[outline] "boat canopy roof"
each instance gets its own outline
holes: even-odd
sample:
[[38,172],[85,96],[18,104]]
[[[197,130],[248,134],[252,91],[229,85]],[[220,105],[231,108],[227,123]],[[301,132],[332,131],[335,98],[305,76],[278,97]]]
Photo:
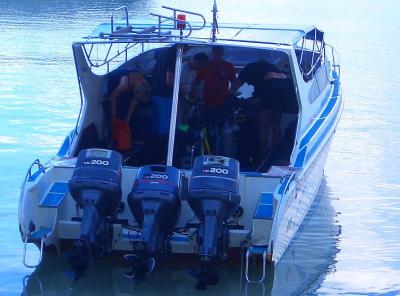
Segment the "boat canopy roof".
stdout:
[[[218,32],[216,40],[224,41],[272,44],[293,46],[297,44],[299,40],[303,38],[312,40],[323,41],[324,33],[314,26],[304,25],[279,25],[243,24],[224,23],[218,25]],[[132,23],[128,22],[131,26],[133,32],[139,32],[155,26],[155,31],[159,33],[163,38],[164,42],[182,41],[177,34],[172,33],[176,29],[173,23],[163,23],[159,28],[157,20],[141,19],[142,20],[135,19]],[[118,29],[122,29],[127,27],[127,23],[123,22],[113,23],[109,22],[100,24],[87,38],[92,41],[99,39],[103,40],[108,39],[118,42],[118,40],[128,41],[128,37],[135,42],[135,38],[132,34],[124,36],[123,34],[109,38]],[[203,24],[196,22],[190,22],[192,30],[189,36],[184,36],[184,41],[211,41],[210,32],[212,28],[212,24]],[[143,34],[140,34],[140,38],[144,43]],[[154,32],[151,40],[154,41]]]

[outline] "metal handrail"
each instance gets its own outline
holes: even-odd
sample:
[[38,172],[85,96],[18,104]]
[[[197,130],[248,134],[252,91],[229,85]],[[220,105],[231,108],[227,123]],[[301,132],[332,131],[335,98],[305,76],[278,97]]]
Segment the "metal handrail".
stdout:
[[[130,49],[139,43],[138,41],[137,41],[133,43],[129,42],[118,42],[121,43],[125,43],[128,45],[120,52],[119,52],[111,57],[112,58],[107,59],[109,54],[109,50],[105,59],[100,63],[93,63],[91,59],[90,58],[90,53],[88,53],[86,48],[84,45],[86,44],[83,44],[83,50],[87,58],[87,60],[90,66],[96,68],[101,67],[109,63],[123,54],[128,50]],[[110,44],[110,48],[114,43],[104,43],[105,44]],[[103,43],[99,43],[99,44],[103,44]]]
[[113,11],[111,17],[111,33],[115,32],[114,31],[114,13],[118,11],[123,10],[125,11],[126,25],[127,29],[129,27],[129,23],[128,8],[126,6],[122,6],[114,10]]
[[[189,14],[193,15],[198,16],[202,19],[203,23],[203,25],[201,27],[197,28],[193,28],[193,30],[201,30],[205,27],[206,23],[205,17],[202,14],[186,10],[185,10],[174,8],[167,6],[162,6],[162,8],[166,9],[171,10],[175,13],[173,15],[175,19],[176,17],[176,12],[180,12]],[[181,21],[180,19],[179,21]]]
[[[161,24],[166,21],[170,20],[174,21],[174,27],[176,30],[176,25],[178,22],[186,24],[189,28],[189,32],[185,35],[180,36],[171,34],[170,38],[171,37],[187,38],[193,30],[202,30],[206,26],[206,22],[205,18],[202,14],[191,11],[175,8],[167,6],[162,6],[162,8],[174,11],[172,17],[166,16],[160,14],[150,13],[150,15],[158,17],[158,33],[163,37],[165,37],[161,35]],[[180,12],[200,17],[202,21],[202,25],[194,28],[189,22],[185,20],[181,20],[177,19],[177,12]],[[114,13],[123,9],[125,13],[126,24],[126,28],[129,28],[129,18],[127,6],[123,6],[116,9],[112,12],[111,21],[111,31],[109,39],[114,32]],[[146,35],[148,34],[142,34],[140,36],[153,38],[157,36],[153,34]],[[136,36],[134,35],[126,36],[122,34],[117,38],[131,38]],[[103,34],[103,37],[108,35]]]
[[322,50],[321,52],[317,58],[315,62],[313,61],[314,57],[314,51],[313,53],[312,62],[311,62],[313,66],[311,68],[307,73],[303,73],[303,75],[307,76],[311,75],[314,71],[318,64],[318,62],[322,60]]
[[[339,61],[340,59],[338,51],[331,45],[326,43],[325,46],[331,49],[332,61],[332,67],[337,68],[338,70],[338,80],[341,76],[340,69],[340,65]],[[335,61],[336,60],[338,61]]]
[[[131,37],[123,38],[119,37],[118,39],[112,39],[101,41],[97,40],[93,41],[89,40],[75,42],[75,44],[100,44],[121,43],[126,43],[130,41],[127,40],[132,40],[131,42],[143,42],[148,43],[155,42],[153,43],[159,42],[163,42],[167,38],[180,38],[180,35],[161,35],[157,38],[150,38],[134,39]],[[259,41],[242,39],[222,38],[218,38],[218,41],[237,42],[241,43],[264,44],[268,45],[287,46],[293,46],[289,43],[281,43],[269,41]],[[188,40],[200,42],[208,41],[211,39],[207,37],[192,37]],[[158,36],[157,34],[152,36]],[[124,40],[118,40],[122,38]],[[176,41],[170,41],[173,43]]]
[[313,40],[311,39],[307,39],[304,37],[302,38],[301,53],[299,61],[299,67],[304,78],[305,79],[313,73],[318,64],[322,59],[323,54],[325,51],[325,43],[323,39],[321,40],[322,46],[322,47],[319,52],[319,54],[315,61],[314,61],[316,50],[315,52],[315,47],[317,47],[317,53],[319,48],[318,47],[316,43],[317,41],[316,33],[315,31],[314,36],[312,51],[312,55],[311,64],[312,65],[311,69],[307,72],[305,72],[301,65],[302,64],[305,50],[305,40]]
[[53,222],[52,229],[51,231],[43,235],[40,239],[40,255],[37,264],[33,265],[28,264],[26,261],[26,252],[27,244],[32,242],[29,241],[32,235],[32,231],[30,229],[29,233],[25,232],[24,246],[23,251],[23,261],[22,259],[24,266],[25,266],[29,268],[35,268],[41,264],[43,258],[44,248],[44,243],[45,239],[51,236],[52,236],[57,224],[58,218],[58,212],[56,211]]
[[44,240],[46,236],[45,236],[41,238],[40,249],[40,256],[37,264],[31,265],[26,262],[26,250],[29,238],[30,238],[30,234],[25,234],[24,246],[23,251],[23,259],[22,261],[25,267],[26,266],[28,268],[35,268],[40,265],[40,264],[42,261],[44,249]]
[[245,271],[245,275],[247,282],[252,283],[261,283],[264,281],[266,274],[266,267],[267,255],[267,251],[263,251],[262,257],[263,259],[263,269],[261,278],[257,280],[251,280],[249,277],[249,259],[251,254],[249,248],[246,253],[246,262]]
[[36,159],[29,167],[25,177],[24,183],[30,178],[32,177],[32,169],[36,164],[38,167],[38,171],[42,171],[40,172],[45,173],[46,168],[44,166],[40,161],[39,159]]
[[[182,38],[186,38],[190,36],[192,32],[192,27],[189,22],[184,20],[180,20],[174,17],[170,17],[158,14],[150,13],[150,15],[158,17],[158,31],[160,35],[158,36],[162,37],[166,37],[165,35],[161,35],[161,24],[166,21],[169,20],[173,20],[171,21],[185,23],[189,28],[189,32],[185,35],[174,35],[172,34],[167,36],[169,37]],[[164,21],[161,20],[164,19]]]
[[[24,181],[21,186],[21,199],[23,195],[25,190],[25,186],[28,179],[32,177],[32,169],[36,164],[38,167],[38,171],[45,173],[46,168],[44,166],[40,161],[39,159],[36,159],[30,166],[28,169],[27,173],[26,173]],[[30,268],[34,268],[38,266],[42,260],[43,252],[43,240],[42,238],[41,245],[41,252],[38,264],[34,265],[30,265],[26,263],[26,248],[30,234],[26,233],[25,235],[23,253],[23,263],[26,267]]]
[[[276,42],[268,41],[262,41],[250,40],[242,39],[224,38],[218,38],[218,41],[236,42],[243,43],[262,44],[270,45],[283,46],[291,46],[291,44],[289,43]],[[210,40],[210,38],[202,37],[194,37],[191,39],[196,40]]]

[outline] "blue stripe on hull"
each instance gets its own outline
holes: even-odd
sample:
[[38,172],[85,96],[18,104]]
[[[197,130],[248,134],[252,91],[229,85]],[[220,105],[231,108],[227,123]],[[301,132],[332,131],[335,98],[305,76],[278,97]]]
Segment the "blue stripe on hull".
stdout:
[[303,147],[309,143],[312,138],[324,122],[325,118],[319,118],[314,124],[309,131],[303,138],[300,145],[300,149],[304,148]]
[[307,147],[304,147],[297,156],[294,166],[295,167],[297,168],[302,167],[304,162],[307,149]]
[[310,150],[308,154],[307,152],[306,162],[312,157],[317,149],[318,148],[322,145],[321,144],[328,134],[336,120],[337,117],[339,113],[336,113],[325,129],[320,136],[315,142],[313,146]]
[[[319,117],[314,124],[302,139],[300,143],[299,151],[300,151],[296,158],[295,162],[294,167],[302,167],[312,156],[321,144],[327,135],[339,114],[339,111],[334,115],[327,126],[324,130],[321,135],[315,142],[312,148],[307,151],[307,145],[315,135],[321,128],[323,124],[328,118],[335,106],[338,101],[338,96],[340,88],[340,84],[338,78],[334,82],[334,87],[332,95],[327,105]],[[333,72],[333,77],[337,78],[336,72]]]

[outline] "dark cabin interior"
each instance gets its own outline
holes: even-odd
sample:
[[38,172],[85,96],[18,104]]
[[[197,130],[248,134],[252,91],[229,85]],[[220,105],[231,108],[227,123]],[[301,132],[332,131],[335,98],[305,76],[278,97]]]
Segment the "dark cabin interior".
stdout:
[[[184,169],[190,169],[194,158],[199,155],[206,154],[219,154],[239,160],[242,171],[265,172],[273,165],[289,165],[296,133],[298,114],[298,103],[296,97],[287,54],[280,52],[240,47],[224,46],[224,59],[233,64],[237,76],[247,64],[260,60],[266,61],[274,65],[282,73],[288,75],[282,87],[281,98],[283,102],[281,125],[281,131],[279,147],[272,149],[262,160],[258,155],[258,108],[259,100],[254,95],[254,87],[246,83],[240,88],[233,100],[231,108],[224,124],[219,128],[206,126],[202,120],[203,114],[201,103],[197,102],[189,105],[181,98],[179,99],[178,114],[187,113],[185,122],[178,122],[175,133],[175,145],[173,166]],[[124,155],[125,165],[134,166],[141,166],[146,164],[165,163],[167,155],[168,137],[158,137],[152,133],[154,117],[151,100],[138,108],[129,124],[132,136],[132,149],[128,151],[119,151]],[[90,124],[81,131],[76,155],[80,150],[95,147],[99,148],[116,149],[108,131],[105,136],[101,137],[94,124]],[[154,49],[141,53],[118,68],[133,69],[142,73],[151,85],[152,73],[155,62],[152,61],[160,49]],[[196,53],[203,52],[210,56],[211,46],[192,46],[183,54],[183,62],[189,61]],[[110,122],[109,103],[104,99],[100,102],[103,106],[103,117],[106,122]],[[113,71],[106,75],[106,82],[111,79]],[[228,134],[228,138],[224,138]]]

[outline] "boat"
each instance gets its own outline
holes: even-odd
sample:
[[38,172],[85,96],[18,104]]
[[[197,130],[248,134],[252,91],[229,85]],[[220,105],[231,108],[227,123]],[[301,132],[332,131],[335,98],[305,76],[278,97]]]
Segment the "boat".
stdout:
[[[309,209],[320,186],[329,148],[343,109],[338,55],[333,47],[325,42],[325,33],[313,26],[218,24],[216,3],[214,2],[212,22],[208,24],[203,14],[165,6],[166,14],[151,14],[152,20],[130,19],[127,7],[118,8],[112,13],[110,22],[99,25],[90,35],[72,45],[81,99],[81,107],[76,126],[65,139],[56,156],[44,164],[36,159],[29,168],[22,186],[19,204],[19,228],[24,245],[23,262],[27,267],[37,267],[48,247],[53,246],[61,253],[70,246],[68,254],[72,268],[81,274],[99,257],[106,256],[112,252],[123,251],[131,269],[125,276],[131,277],[144,276],[156,268],[158,261],[167,260],[169,255],[193,255],[198,258],[198,264],[191,273],[198,278],[198,289],[218,282],[218,261],[238,259],[234,250],[245,250],[244,271],[248,282],[264,282],[267,262],[277,264],[292,240]],[[260,127],[258,119],[259,103],[252,84],[242,83],[230,101],[229,107],[212,123],[202,119],[208,114],[203,101],[190,102],[190,113],[184,113],[186,103],[180,92],[182,64],[198,53],[210,54],[216,48],[223,52],[225,61],[231,64],[237,77],[248,65],[261,60],[274,66],[282,77],[269,80],[272,85],[278,84],[280,111],[278,145],[272,145],[274,134],[267,139],[269,152],[257,157],[260,141],[256,132]],[[111,77],[121,69],[135,69],[151,84],[156,74],[154,70],[161,53],[174,49],[174,75],[168,136],[152,136],[150,140],[134,139],[144,128],[153,132],[152,123],[159,120],[151,111],[155,103],[144,102],[143,112],[133,115],[143,119],[136,122],[132,137],[133,149],[124,150],[117,147],[110,128],[110,108],[105,99]],[[259,279],[250,276],[252,257],[260,259],[262,268]],[[35,244],[40,252],[37,262],[27,259],[28,244]],[[115,20],[118,14],[124,15],[122,21]]]

